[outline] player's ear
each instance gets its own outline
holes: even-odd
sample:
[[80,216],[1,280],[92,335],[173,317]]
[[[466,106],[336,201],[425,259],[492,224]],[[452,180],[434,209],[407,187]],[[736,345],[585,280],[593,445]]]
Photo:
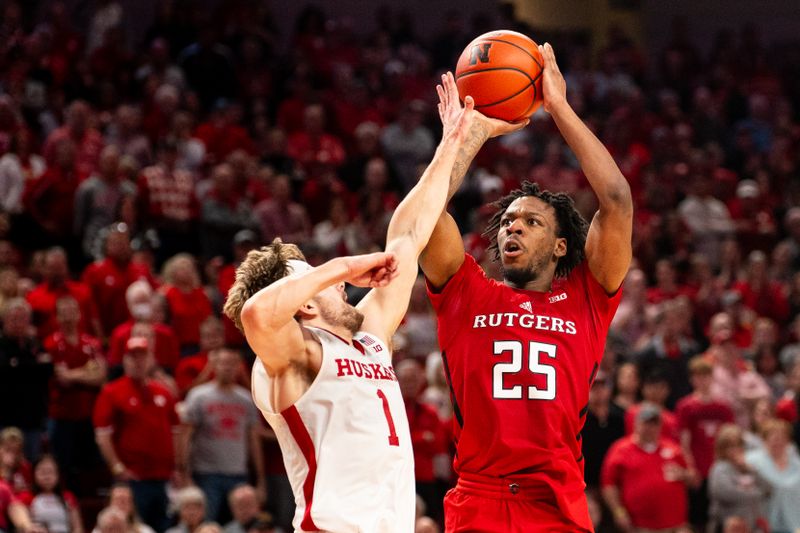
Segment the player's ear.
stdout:
[[567,242],[565,238],[557,238],[554,249],[554,255],[559,258],[565,256],[567,252]]
[[316,302],[312,299],[310,299],[301,306],[298,310],[295,316],[297,319],[308,320],[312,319],[319,315],[319,309]]

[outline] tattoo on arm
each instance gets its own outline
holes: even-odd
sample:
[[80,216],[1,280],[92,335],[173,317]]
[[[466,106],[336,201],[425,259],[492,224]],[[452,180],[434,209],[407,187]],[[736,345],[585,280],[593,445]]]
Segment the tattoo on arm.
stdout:
[[460,147],[451,173],[448,194],[448,201],[451,199],[462,183],[468,169],[472,161],[482,146],[490,136],[489,126],[476,119],[471,126],[467,138]]

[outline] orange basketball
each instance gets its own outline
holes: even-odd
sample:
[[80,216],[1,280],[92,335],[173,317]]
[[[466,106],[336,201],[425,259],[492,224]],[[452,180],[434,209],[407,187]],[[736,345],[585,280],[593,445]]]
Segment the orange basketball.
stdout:
[[524,119],[533,114],[542,103],[542,92],[541,83],[543,62],[536,43],[522,33],[506,30],[487,32],[473,40],[462,53],[457,64],[455,77],[459,95],[462,100],[468,95],[473,97],[476,109],[488,116],[512,122]]

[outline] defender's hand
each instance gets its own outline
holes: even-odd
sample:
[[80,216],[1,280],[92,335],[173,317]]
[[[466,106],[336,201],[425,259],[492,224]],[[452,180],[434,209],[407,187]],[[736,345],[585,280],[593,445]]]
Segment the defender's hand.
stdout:
[[[443,128],[443,136],[446,136],[455,129],[462,115],[462,106],[453,74],[448,72],[442,76],[442,84],[435,86],[439,97],[438,109]],[[528,119],[518,123],[512,123],[488,117],[477,111],[472,110],[472,102],[468,111],[475,114],[474,121],[488,130],[488,137],[491,138],[513,132],[522,129],[529,123]],[[471,99],[469,95],[464,100]]]
[[552,46],[548,43],[543,44],[538,47],[544,63],[543,75],[542,77],[543,105],[546,112],[552,113],[557,107],[566,103],[566,82],[557,64]]
[[347,278],[343,281],[359,287],[383,287],[389,284],[398,274],[398,262],[395,254],[388,252],[378,252],[376,253],[347,257],[343,258],[348,269],[348,273]]

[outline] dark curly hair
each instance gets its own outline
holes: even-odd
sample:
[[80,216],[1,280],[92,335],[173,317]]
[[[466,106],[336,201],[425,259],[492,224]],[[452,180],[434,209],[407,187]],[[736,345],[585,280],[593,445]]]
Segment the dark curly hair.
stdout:
[[566,277],[585,257],[585,243],[589,224],[575,208],[573,200],[565,193],[555,193],[540,189],[537,183],[524,181],[519,189],[513,191],[492,204],[498,209],[490,220],[483,234],[491,241],[488,250],[495,261],[500,261],[500,252],[497,240],[497,234],[500,227],[501,219],[510,204],[519,198],[530,196],[538,198],[554,208],[557,225],[557,236],[566,240],[567,250],[565,255],[558,260],[555,272],[555,277]]
[[300,249],[294,244],[283,243],[278,237],[270,245],[248,252],[246,258],[236,270],[235,281],[228,293],[223,311],[234,323],[239,330],[243,331],[241,320],[241,311],[246,301],[260,290],[289,274],[286,262],[291,259],[306,260]]

